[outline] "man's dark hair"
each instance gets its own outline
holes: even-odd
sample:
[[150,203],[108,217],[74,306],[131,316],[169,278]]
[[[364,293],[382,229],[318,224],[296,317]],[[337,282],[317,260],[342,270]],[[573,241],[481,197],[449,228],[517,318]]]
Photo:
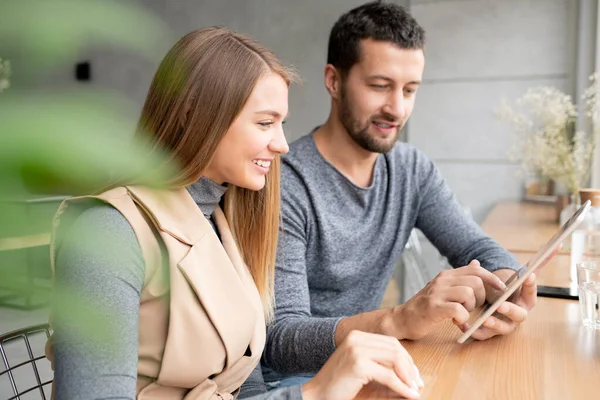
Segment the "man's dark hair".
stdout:
[[330,34],[328,46],[327,62],[340,70],[343,76],[347,75],[352,66],[360,60],[360,40],[365,39],[372,39],[378,41],[386,41],[391,42],[403,49],[424,49],[425,39],[425,31],[409,13],[402,7],[396,4],[373,1],[357,7],[342,15],[333,26]]

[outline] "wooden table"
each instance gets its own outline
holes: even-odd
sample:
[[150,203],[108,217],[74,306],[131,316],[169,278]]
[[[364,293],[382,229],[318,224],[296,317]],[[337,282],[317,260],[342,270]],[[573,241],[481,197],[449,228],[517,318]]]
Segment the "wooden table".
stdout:
[[[497,204],[482,224],[484,231],[511,252],[536,252],[555,234],[559,227],[558,223],[555,220],[555,210],[554,205],[518,202],[504,202]],[[561,254],[569,254],[564,249]]]
[[[426,385],[422,393],[422,399],[436,400],[495,399],[591,400],[600,398],[600,331],[592,331],[583,327],[580,322],[577,302],[567,300],[543,298],[531,312],[527,321],[509,336],[497,337],[481,342],[475,341],[460,345],[456,341],[461,332],[452,323],[442,323],[434,333],[419,341],[403,343],[419,367]],[[388,399],[397,398],[387,389],[375,386],[364,389],[359,398],[364,399]]]
[[[481,342],[473,341],[462,345],[455,342],[461,333],[451,322],[444,322],[433,332],[420,341],[402,341],[410,353],[419,367],[426,385],[421,398],[435,400],[496,399],[587,400],[600,398],[600,332],[582,327],[578,301],[538,297],[538,305],[531,310],[528,319],[512,335],[497,337]],[[485,231],[524,262],[555,233],[558,226],[553,220],[553,209],[546,205],[515,203],[500,203],[482,225]],[[548,264],[540,274],[539,280],[540,284],[569,285],[569,255],[563,252]],[[372,385],[360,392],[359,399],[393,399],[399,398],[383,387]]]

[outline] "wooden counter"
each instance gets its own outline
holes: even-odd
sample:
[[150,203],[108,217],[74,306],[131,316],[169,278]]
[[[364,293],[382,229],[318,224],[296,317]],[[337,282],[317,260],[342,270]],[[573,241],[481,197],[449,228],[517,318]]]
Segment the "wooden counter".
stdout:
[[[516,256],[518,260],[524,264],[532,259],[534,255],[559,229],[559,225],[555,220],[555,211],[554,206],[543,204],[515,202],[505,202],[497,205],[482,224],[483,230]],[[567,287],[571,285],[570,276],[570,253],[563,248],[542,270],[537,272],[539,285]]]
[[[558,223],[555,219],[555,209],[553,205],[518,202],[504,202],[498,204],[490,213],[481,225],[484,231],[511,252],[536,252],[555,234],[559,227]],[[562,254],[568,254],[568,252],[563,250]]]
[[[582,326],[578,301],[539,297],[537,306],[531,310],[527,320],[512,335],[497,337],[481,342],[473,341],[462,345],[455,342],[461,333],[451,322],[444,322],[433,332],[420,341],[402,341],[422,372],[426,386],[422,393],[422,399],[439,400],[493,399],[510,400],[514,399],[523,400],[587,400],[600,398],[600,330],[594,331]],[[554,220],[554,208],[546,205],[520,203],[500,203],[482,225],[485,231],[524,263],[554,234],[559,225]],[[544,285],[569,286],[569,253],[563,252],[550,261],[539,274],[538,283]],[[372,385],[361,392],[358,399],[397,399],[390,391],[380,386]]]
[[[426,386],[422,393],[422,399],[435,400],[497,399],[590,400],[600,397],[600,331],[595,332],[582,326],[580,322],[578,302],[558,299],[540,298],[538,304],[531,312],[527,321],[509,336],[497,337],[484,341],[461,344],[455,343],[461,332],[451,323],[442,323],[434,333],[419,341],[402,341],[407,349],[420,369]],[[394,395],[384,387],[372,386],[367,388],[360,394],[359,399],[395,399]]]

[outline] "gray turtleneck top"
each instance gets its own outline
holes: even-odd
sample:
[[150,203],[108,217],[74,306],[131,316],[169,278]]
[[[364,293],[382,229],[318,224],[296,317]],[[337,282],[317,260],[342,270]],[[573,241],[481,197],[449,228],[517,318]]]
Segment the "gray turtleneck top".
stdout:
[[[72,224],[63,231],[56,250],[55,271],[55,286],[69,290],[57,290],[53,310],[53,326],[55,330],[55,382],[56,398],[63,400],[109,399],[121,399],[134,400],[136,396],[138,353],[138,335],[140,295],[144,281],[145,266],[141,250],[133,229],[123,215],[109,205],[98,202],[76,216]],[[279,389],[267,393],[259,364],[242,387],[239,398],[266,399],[302,399],[300,386]],[[186,188],[194,200],[216,231],[211,216],[227,188],[203,178]],[[72,300],[65,294],[74,292],[94,305],[94,312],[98,315],[87,315],[85,327],[71,305]],[[109,343],[89,340],[95,317],[98,321],[107,322],[106,330],[114,335],[114,343]]]

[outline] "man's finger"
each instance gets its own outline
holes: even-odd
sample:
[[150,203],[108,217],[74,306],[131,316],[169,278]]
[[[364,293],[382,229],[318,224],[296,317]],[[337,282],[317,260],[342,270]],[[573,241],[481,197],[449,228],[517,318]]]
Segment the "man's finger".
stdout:
[[493,337],[498,335],[499,334],[495,331],[491,329],[484,326],[482,326],[476,330],[471,336],[474,339],[480,341],[486,340]]
[[496,289],[502,291],[506,290],[506,285],[500,278],[489,271],[480,266],[478,261],[474,259],[468,266],[455,269],[455,275],[473,275],[477,276],[482,280],[484,284],[487,284]]
[[[498,313],[503,315],[511,321],[518,323],[522,322],[526,319],[528,314],[527,310],[521,307],[516,304],[508,302],[503,302],[505,303],[501,304],[497,310]],[[485,326],[492,327],[487,325]]]
[[533,273],[524,281],[523,286],[529,286],[534,285],[536,280],[536,276],[535,273]]
[[468,322],[470,318],[469,312],[465,308],[462,304],[455,302],[445,302],[440,306],[440,310],[444,318],[451,318],[455,324],[459,326]]
[[526,310],[530,310],[536,305],[537,299],[537,286],[535,280],[535,274],[531,274],[525,281],[520,289],[520,292],[518,300],[517,299],[516,304],[522,307]]
[[516,328],[517,324],[513,321],[507,321],[494,317],[489,317],[484,323],[484,327],[485,327],[493,331],[497,334],[502,335],[507,335],[511,333]]
[[[468,287],[472,289],[475,301],[474,307],[477,307],[481,305],[485,302],[486,296],[486,291],[483,282],[479,277],[471,275],[452,276],[453,280],[448,283],[454,287]],[[470,312],[472,309],[467,308]],[[458,300],[452,299],[454,301]]]
[[444,289],[440,294],[445,302],[452,303],[459,303],[469,312],[473,311],[477,305],[477,300],[473,289],[469,286],[452,286]]

